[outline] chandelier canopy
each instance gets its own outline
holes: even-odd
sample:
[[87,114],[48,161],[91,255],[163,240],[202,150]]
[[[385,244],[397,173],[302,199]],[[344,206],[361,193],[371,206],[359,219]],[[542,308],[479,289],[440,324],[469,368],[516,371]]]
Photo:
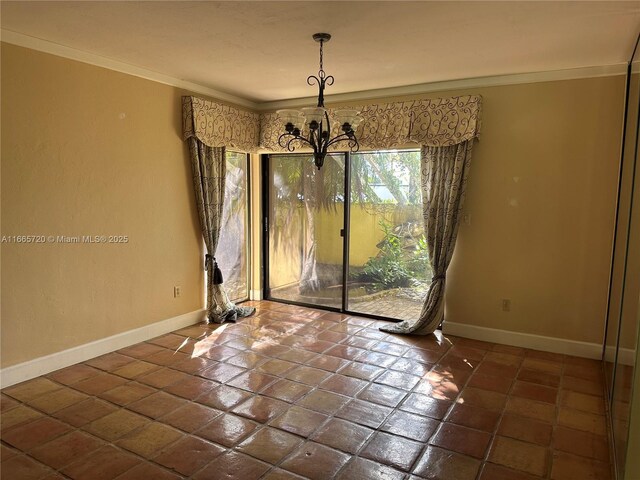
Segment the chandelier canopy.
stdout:
[[339,142],[346,142],[350,152],[356,152],[359,148],[355,132],[362,119],[359,115],[359,111],[351,109],[343,109],[335,110],[333,114],[340,125],[341,132],[331,139],[331,127],[328,113],[324,106],[324,90],[326,85],[332,85],[334,81],[334,76],[327,76],[323,68],[323,45],[330,40],[331,35],[326,33],[317,33],[312,36],[315,41],[320,43],[320,52],[319,71],[317,76],[311,75],[306,79],[309,85],[317,84],[319,89],[317,107],[307,107],[300,110],[286,109],[277,111],[278,117],[284,124],[285,132],[278,137],[278,144],[289,151],[293,152],[296,146],[307,145],[313,149],[314,161],[318,169],[322,168],[329,146]]

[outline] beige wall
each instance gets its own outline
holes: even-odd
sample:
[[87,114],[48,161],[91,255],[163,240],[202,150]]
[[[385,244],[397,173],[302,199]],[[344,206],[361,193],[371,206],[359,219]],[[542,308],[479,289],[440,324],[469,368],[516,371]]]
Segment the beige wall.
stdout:
[[[2,244],[2,368],[202,308],[203,290],[200,241],[185,144],[181,141],[180,97],[184,92],[172,87],[12,45],[2,44],[2,235],[128,235],[128,244]],[[173,298],[173,286],[182,286],[181,298]]]
[[[470,94],[483,95],[483,123],[481,139],[475,144],[464,211],[471,215],[471,225],[462,225],[447,281],[446,318],[452,322],[602,344],[609,278],[620,149],[625,79],[619,76],[447,91],[412,97],[375,99],[380,102]],[[511,299],[511,312],[502,312],[502,298]]]
[[[450,321],[602,344],[609,278],[618,170],[624,89],[624,77],[612,77],[479,89],[484,98],[483,133],[474,153],[465,210],[472,218],[470,226],[461,226],[457,249],[451,267],[446,303],[447,315]],[[500,305],[503,298],[511,299],[511,312],[503,312]]]

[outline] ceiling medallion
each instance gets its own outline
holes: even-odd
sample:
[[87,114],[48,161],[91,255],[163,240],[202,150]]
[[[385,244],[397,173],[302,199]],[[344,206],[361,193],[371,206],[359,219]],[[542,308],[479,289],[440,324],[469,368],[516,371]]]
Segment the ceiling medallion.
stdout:
[[359,147],[355,132],[362,119],[359,115],[359,111],[352,109],[343,109],[335,110],[333,114],[340,125],[342,132],[331,139],[331,127],[328,113],[324,106],[324,90],[326,85],[332,85],[334,81],[334,76],[327,76],[323,68],[323,45],[331,39],[331,35],[326,33],[317,33],[312,36],[315,41],[320,43],[320,56],[318,76],[311,75],[306,79],[309,85],[317,84],[319,89],[317,107],[307,107],[300,110],[287,109],[276,111],[277,115],[284,123],[285,133],[279,136],[278,144],[292,153],[295,149],[297,141],[302,146],[308,145],[313,149],[314,161],[318,169],[322,167],[329,147],[338,142],[346,142],[351,152],[357,152]]

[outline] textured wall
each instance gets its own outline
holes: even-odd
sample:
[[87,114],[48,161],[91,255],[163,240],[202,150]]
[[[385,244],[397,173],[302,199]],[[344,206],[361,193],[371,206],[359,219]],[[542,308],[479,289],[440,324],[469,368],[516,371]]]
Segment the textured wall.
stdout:
[[[2,43],[2,235],[128,235],[128,244],[2,244],[2,368],[202,308],[203,298],[201,248],[186,147],[181,138],[180,96],[184,93],[170,86]],[[173,286],[182,286],[181,298],[173,298]]]

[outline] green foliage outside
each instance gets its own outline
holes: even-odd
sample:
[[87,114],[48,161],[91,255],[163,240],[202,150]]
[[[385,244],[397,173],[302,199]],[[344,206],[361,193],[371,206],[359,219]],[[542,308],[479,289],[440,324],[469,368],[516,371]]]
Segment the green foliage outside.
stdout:
[[407,245],[406,235],[401,235],[397,228],[393,227],[382,219],[380,226],[384,233],[384,238],[378,245],[380,252],[376,257],[371,257],[363,267],[362,271],[353,276],[359,281],[372,284],[372,290],[384,290],[395,288],[416,286],[426,282],[430,273],[428,257],[427,244],[424,233]]

